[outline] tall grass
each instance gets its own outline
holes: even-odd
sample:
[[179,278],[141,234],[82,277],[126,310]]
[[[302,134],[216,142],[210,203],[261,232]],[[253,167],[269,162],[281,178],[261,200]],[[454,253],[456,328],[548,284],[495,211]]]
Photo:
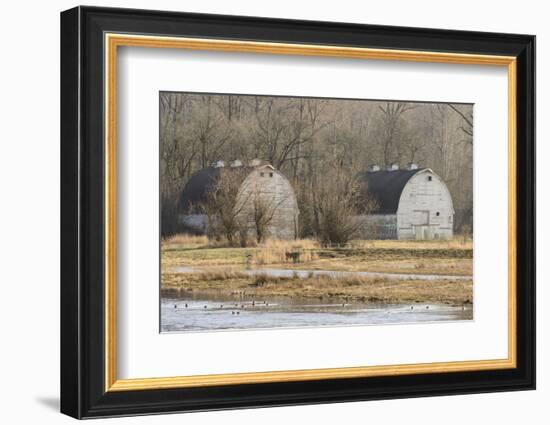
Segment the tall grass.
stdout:
[[[290,263],[299,263],[308,262],[319,258],[316,250],[320,249],[320,245],[317,241],[308,239],[292,240],[285,240],[269,239],[259,245],[254,239],[247,243],[247,248],[251,248],[252,253],[243,258],[247,265],[260,265]],[[178,249],[182,247],[188,247],[197,249],[204,248],[216,248],[229,247],[227,240],[220,240],[210,239],[204,235],[192,235],[183,233],[167,237],[162,240],[163,246],[167,249]]]
[[209,238],[205,235],[195,235],[180,233],[181,234],[176,234],[163,238],[162,242],[166,244],[171,244],[192,245],[209,245]]
[[213,268],[211,269],[206,269],[202,271],[195,274],[190,275],[193,279],[201,281],[224,281],[232,279],[247,279],[250,277],[246,274],[235,270],[227,269],[219,269]]
[[455,236],[454,238],[447,240],[367,240],[354,240],[349,243],[349,247],[358,249],[379,248],[385,248],[418,249],[472,249],[473,245],[473,241],[460,236]]
[[259,245],[264,248],[277,249],[319,249],[320,245],[318,241],[311,239],[282,240],[280,239],[270,239]]
[[379,277],[365,276],[347,276],[339,277],[326,275],[305,277],[289,276],[281,277],[264,274],[250,276],[243,272],[227,270],[208,270],[197,273],[189,274],[168,274],[163,277],[163,290],[215,291],[219,294],[246,296],[256,298],[274,296],[329,298],[333,297],[347,300],[365,302],[389,302],[393,303],[410,302],[433,302],[459,305],[472,303],[472,281],[447,281],[419,280],[397,281]]
[[268,240],[260,245],[254,253],[251,259],[251,263],[258,265],[305,262],[309,262],[318,258],[316,250],[320,248],[318,241],[307,239],[301,239],[299,240]]

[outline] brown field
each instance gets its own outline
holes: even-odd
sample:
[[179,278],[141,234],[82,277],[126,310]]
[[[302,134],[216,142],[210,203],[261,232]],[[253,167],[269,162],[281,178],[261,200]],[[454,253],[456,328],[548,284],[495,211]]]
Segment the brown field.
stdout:
[[240,272],[232,271],[218,272],[214,271],[188,274],[176,273],[167,273],[163,275],[163,293],[167,295],[176,295],[180,292],[190,292],[197,291],[204,294],[209,293],[220,295],[247,297],[254,299],[276,296],[319,298],[333,298],[341,299],[347,302],[363,302],[404,303],[427,302],[457,305],[468,304],[472,303],[472,281],[442,281],[420,280],[399,281],[380,278],[354,277],[337,278],[326,276],[319,276],[304,278],[271,277],[264,275],[252,277]]
[[[162,281],[162,290],[165,294],[182,291],[195,291],[255,297],[269,296],[334,297],[352,301],[371,302],[434,302],[452,304],[472,303],[472,281],[432,280],[394,280],[377,277],[349,277],[311,276],[306,278],[290,277],[249,276],[242,271],[265,266],[301,270],[361,271],[411,274],[472,276],[473,250],[472,241],[460,239],[446,241],[353,241],[344,247],[322,248],[315,240],[277,241],[268,241],[258,246],[242,248],[225,246],[223,242],[210,241],[204,236],[177,235],[162,241],[161,247]],[[192,267],[200,269],[195,273],[175,273],[173,267]]]
[[[225,266],[238,267],[269,266],[278,266],[286,268],[310,270],[363,271],[394,273],[429,274],[472,276],[473,250],[471,241],[452,240],[448,241],[352,241],[348,246],[339,248],[321,248],[317,242],[309,239],[292,241],[270,241],[255,247],[240,248],[236,247],[227,247],[222,244],[209,242],[206,237],[185,237],[181,236],[162,241],[162,267],[163,273],[176,266],[200,267]],[[287,254],[297,253],[297,260]]]

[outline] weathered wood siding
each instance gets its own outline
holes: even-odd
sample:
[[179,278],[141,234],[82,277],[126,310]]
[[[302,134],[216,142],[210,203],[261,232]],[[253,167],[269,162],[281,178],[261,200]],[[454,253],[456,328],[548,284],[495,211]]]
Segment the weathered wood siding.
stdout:
[[[263,166],[252,170],[242,183],[238,196],[237,207],[240,211],[239,218],[244,222],[249,237],[256,237],[256,230],[253,218],[255,200],[260,199],[268,205],[273,217],[267,229],[267,237],[282,239],[295,239],[297,235],[299,211],[295,194],[291,185],[284,175],[269,166]],[[203,214],[189,214],[180,216],[180,222],[188,231],[203,234],[208,232],[208,217]]]
[[446,185],[441,178],[428,169],[415,175],[408,181],[401,194],[397,215],[397,239],[450,239],[453,235],[453,228],[454,212],[452,199]]
[[258,196],[268,207],[273,215],[273,217],[268,228],[268,237],[280,239],[295,239],[297,235],[298,214],[299,212],[296,197],[293,189],[290,183],[283,174],[269,166],[264,166],[256,169],[251,172],[244,181],[239,194],[241,201],[246,203],[246,207],[243,210],[242,217],[246,221],[247,230],[250,236],[255,236],[255,227],[253,219],[254,211],[254,203]]

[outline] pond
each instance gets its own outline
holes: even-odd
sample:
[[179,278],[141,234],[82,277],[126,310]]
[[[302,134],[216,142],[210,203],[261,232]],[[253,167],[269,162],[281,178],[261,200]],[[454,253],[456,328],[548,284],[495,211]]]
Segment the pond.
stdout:
[[339,326],[431,322],[472,320],[474,311],[471,306],[455,306],[440,304],[376,304],[346,303],[341,300],[332,299],[328,301],[309,298],[285,297],[277,297],[253,300],[236,297],[218,296],[211,294],[193,292],[191,293],[181,293],[177,298],[163,297],[161,301],[161,332],[208,331],[221,330],[318,327],[323,326]]
[[[349,271],[317,270],[290,269],[260,267],[260,268],[237,270],[240,272],[252,276],[261,275],[265,275],[273,277],[295,277],[302,278],[318,276],[326,276],[338,278],[355,276],[364,277],[384,278],[392,280],[442,280],[465,281],[471,280],[473,276],[447,275],[421,274],[399,273],[374,272],[366,271]],[[178,267],[174,267],[170,270],[177,273],[199,273],[205,271],[199,267],[191,267],[182,266]]]

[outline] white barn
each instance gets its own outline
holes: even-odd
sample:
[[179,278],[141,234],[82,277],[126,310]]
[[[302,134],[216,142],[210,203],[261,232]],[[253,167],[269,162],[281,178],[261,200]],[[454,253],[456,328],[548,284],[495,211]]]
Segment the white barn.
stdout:
[[260,201],[270,209],[271,219],[267,228],[267,237],[279,239],[295,239],[297,235],[299,211],[295,194],[292,186],[286,177],[267,162],[256,159],[246,164],[236,160],[227,165],[222,161],[217,161],[211,166],[197,172],[188,181],[181,194],[179,202],[180,222],[190,231],[201,234],[208,234],[208,220],[206,215],[196,208],[206,201],[209,191],[216,183],[224,173],[234,173],[239,177],[240,187],[238,194],[238,201],[240,208],[239,216],[245,225],[249,236],[253,236],[255,231],[254,220],[254,209],[258,207]]
[[360,176],[368,195],[375,203],[375,208],[367,216],[363,217],[364,223],[362,230],[362,236],[371,239],[427,240],[436,239],[450,239],[453,235],[454,210],[453,203],[449,190],[441,177],[428,168],[418,168],[415,164],[411,164],[405,169],[400,169],[396,163],[384,170],[374,166]]

